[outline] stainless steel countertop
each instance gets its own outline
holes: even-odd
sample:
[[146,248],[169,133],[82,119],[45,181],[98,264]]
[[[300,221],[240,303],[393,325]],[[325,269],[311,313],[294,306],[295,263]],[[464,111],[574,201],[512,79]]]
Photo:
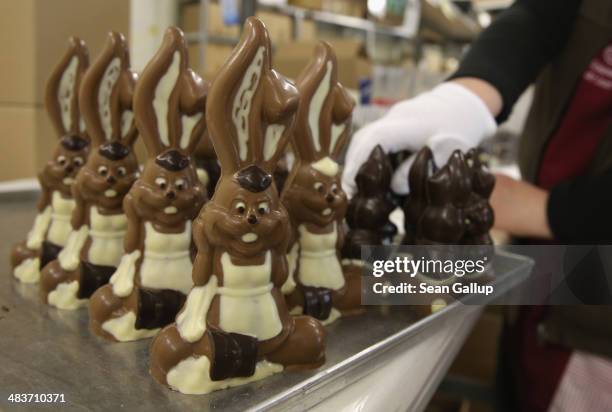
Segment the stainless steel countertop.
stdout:
[[[432,334],[445,317],[462,309],[462,304],[453,305],[419,322],[409,309],[402,307],[370,307],[364,316],[342,319],[329,327],[327,361],[320,369],[306,372],[284,372],[258,382],[206,395],[185,395],[171,391],[154,382],[148,373],[148,341],[112,344],[89,334],[87,323],[87,310],[61,311],[39,303],[37,285],[25,285],[13,280],[9,270],[8,255],[11,245],[25,236],[35,215],[35,194],[15,196],[0,195],[0,227],[2,231],[0,242],[0,265],[4,272],[0,279],[0,410],[20,406],[6,401],[10,393],[64,393],[66,403],[48,405],[73,410],[167,410],[242,411],[248,409],[304,410],[331,396],[366,374],[376,369]],[[496,289],[508,289],[528,276],[531,264],[528,260],[508,255],[499,260],[501,266],[495,269],[501,284]]]

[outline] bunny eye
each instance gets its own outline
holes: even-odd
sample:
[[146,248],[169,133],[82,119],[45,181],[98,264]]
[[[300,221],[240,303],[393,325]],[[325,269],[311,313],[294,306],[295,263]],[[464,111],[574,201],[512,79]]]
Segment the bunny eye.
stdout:
[[314,189],[321,193],[323,193],[324,189],[324,187],[323,183],[319,182],[316,182],[314,185]]
[[244,202],[237,202],[235,206],[236,211],[241,215],[243,215],[246,211],[246,206]]
[[186,183],[184,179],[177,179],[174,183],[175,186],[177,190],[181,191],[185,189],[186,187]]
[[62,155],[61,155],[56,158],[57,163],[58,163],[63,166],[64,165],[66,164],[66,157]]
[[269,213],[270,210],[268,202],[260,202],[257,209],[259,214],[262,215]]
[[78,167],[82,166],[84,162],[83,158],[79,156],[77,156],[72,160],[74,165]]
[[121,177],[124,177],[127,173],[127,171],[125,167],[121,166],[117,168],[117,175]]
[[108,173],[108,168],[105,166],[100,166],[98,169],[98,173],[103,176],[106,176]]
[[161,177],[157,177],[155,180],[156,185],[160,188],[163,189],[165,189],[167,185],[167,182],[165,178]]
[[334,194],[337,194],[338,192],[338,188],[337,184],[333,184],[331,188],[331,192]]

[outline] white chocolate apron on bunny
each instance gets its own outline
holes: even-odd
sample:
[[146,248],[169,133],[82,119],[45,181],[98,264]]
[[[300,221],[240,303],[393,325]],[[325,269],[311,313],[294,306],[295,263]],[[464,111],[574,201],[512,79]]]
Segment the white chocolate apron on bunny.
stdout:
[[141,286],[157,289],[169,289],[188,294],[193,285],[191,274],[192,270],[192,263],[190,255],[191,235],[191,221],[187,221],[183,232],[175,234],[159,233],[150,222],[145,222],[145,238],[144,255],[140,270]]
[[[185,229],[180,233],[163,233],[156,231],[151,222],[145,222],[145,241],[143,257],[139,270],[140,282],[141,286],[154,289],[170,289],[186,294],[191,290],[193,283],[191,278],[192,264],[190,256],[191,234],[191,221],[185,223]],[[128,312],[121,317],[104,322],[102,328],[113,336],[119,341],[129,341],[154,336],[160,329],[136,329],[136,313]],[[141,254],[137,251],[132,254],[124,256],[120,265],[110,281],[116,296],[127,297],[133,292],[135,286],[136,262]]]
[[[73,230],[70,235],[66,246],[58,256],[59,266],[65,271],[69,272],[77,269],[80,262],[81,251],[89,236],[91,242],[87,254],[88,262],[95,265],[115,267],[119,264],[123,251],[123,240],[127,227],[127,219],[124,214],[104,215],[99,212],[97,207],[93,206],[90,209],[90,227],[84,225],[78,230]],[[56,288],[48,294],[47,300],[49,304],[61,309],[73,310],[86,305],[89,299],[78,298],[79,283],[76,279],[71,281],[58,284]]]
[[337,225],[334,221],[332,231],[329,233],[321,234],[309,232],[304,224],[298,227],[300,249],[298,271],[298,278],[304,286],[318,287],[322,287],[334,290],[339,290],[345,285],[345,281],[337,250]]
[[[277,305],[271,293],[273,286],[271,279],[271,251],[266,251],[264,262],[260,265],[247,266],[235,265],[227,252],[223,253],[221,260],[224,283],[222,287],[217,287],[217,277],[213,275],[206,286],[193,288],[187,299],[184,311],[177,318],[177,325],[179,332],[187,341],[194,342],[201,338],[206,328],[205,324],[201,320],[206,318],[214,294],[220,295],[219,314],[219,327],[230,333],[238,333],[264,340],[273,338],[281,332],[282,326]],[[211,364],[206,356],[190,357],[182,361],[169,371],[167,379],[169,386],[183,393],[207,393],[211,391],[239,385],[258,380],[283,370],[284,366],[263,360],[257,363],[254,374],[250,377],[234,378],[217,381],[212,381],[199,378],[203,376],[209,376]]]
[[177,318],[178,328],[182,336],[191,341],[199,339],[205,330],[205,325],[200,319],[206,319],[213,298],[217,293],[220,297],[219,310],[219,327],[227,332],[238,333],[255,337],[264,341],[280,334],[282,327],[277,305],[271,293],[273,286],[271,279],[271,251],[266,251],[264,263],[260,265],[253,265],[243,266],[234,264],[230,255],[226,252],[222,254],[221,261],[224,283],[222,287],[217,287],[217,277],[213,275],[214,280],[207,285],[193,288],[186,301],[185,309]]
[[71,216],[76,204],[74,199],[64,199],[59,192],[55,191],[52,196],[52,205],[51,220],[47,236],[47,240],[59,246],[65,246],[72,228],[70,224]]
[[92,207],[90,215],[90,234],[91,242],[88,253],[88,261],[96,265],[110,266],[117,267],[123,254],[123,238],[127,230],[127,219],[125,214],[109,215],[104,215],[100,213],[96,207]]
[[[52,204],[36,217],[32,230],[28,234],[26,246],[31,249],[37,249],[41,247],[44,239],[58,246],[62,247],[66,245],[71,230],[70,219],[76,204],[74,199],[66,199],[57,191],[52,191]],[[20,280],[25,283],[37,283],[40,277],[40,257],[27,259],[14,269],[14,275]]]

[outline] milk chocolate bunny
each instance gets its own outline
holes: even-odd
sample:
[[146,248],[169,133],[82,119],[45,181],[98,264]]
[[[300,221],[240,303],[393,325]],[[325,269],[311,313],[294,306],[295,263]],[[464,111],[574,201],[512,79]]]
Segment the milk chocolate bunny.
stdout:
[[92,144],[90,155],[85,165],[77,175],[73,190],[76,206],[72,214],[72,230],[66,246],[60,253],[57,259],[48,264],[41,274],[41,296],[44,302],[62,309],[75,309],[85,305],[93,292],[102,285],[106,284],[118,265],[123,252],[123,238],[127,229],[127,218],[123,212],[122,201],[138,175],[138,162],[131,148],[138,134],[133,120],[132,99],[136,76],[129,68],[129,55],[127,42],[121,33],[110,32],[104,49],[84,76],[80,90],[79,104]]
[[50,119],[59,138],[59,142],[52,157],[38,176],[41,189],[41,195],[38,202],[38,214],[26,239],[13,247],[11,254],[11,261],[14,277],[25,283],[37,283],[40,278],[40,270],[48,263],[56,258],[58,253],[66,244],[71,229],[70,220],[75,204],[71,191],[76,174],[86,161],[89,149],[89,140],[79,111],[78,92],[83,75],[89,64],[88,50],[84,42],[76,37],[70,37],[68,44],[68,49],[52,73],[46,85],[45,104]]
[[191,222],[197,215],[206,197],[205,189],[197,177],[192,155],[204,129],[203,115],[208,85],[188,67],[187,49],[182,32],[176,28],[169,28],[158,51],[142,72],[134,91],[134,113],[136,125],[145,143],[148,155],[142,174],[125,197],[122,205],[129,221],[124,244],[124,254],[109,284],[100,288],[92,295],[89,306],[90,326],[94,333],[110,340],[127,341],[148,338],[174,319],[192,285],[191,273],[193,252]]
[[325,331],[319,322],[308,316],[291,317],[287,309],[280,288],[287,278],[286,250],[289,232],[289,222],[287,213],[280,201],[271,173],[292,132],[294,116],[298,102],[298,90],[271,68],[271,48],[267,31],[261,20],[251,17],[246,21],[241,41],[213,81],[206,110],[207,126],[221,165],[221,176],[212,200],[205,205],[194,225],[194,237],[198,251],[193,270],[194,286],[174,324],[164,328],[151,344],[150,372],[158,382],[183,393],[204,393],[261,379],[286,367],[316,367],[324,361]]
[[294,312],[309,314],[325,322],[330,322],[340,316],[340,312],[349,313],[360,308],[360,287],[358,282],[347,282],[341,268],[340,253],[344,237],[343,223],[347,205],[347,198],[341,187],[340,178],[340,168],[336,160],[347,142],[354,102],[337,79],[337,62],[332,47],[324,42],[319,42],[314,57],[295,81],[300,95],[300,103],[296,118],[293,146],[296,159],[283,191],[282,201],[289,212],[294,233],[289,250],[290,277],[282,289],[287,295],[288,302]]

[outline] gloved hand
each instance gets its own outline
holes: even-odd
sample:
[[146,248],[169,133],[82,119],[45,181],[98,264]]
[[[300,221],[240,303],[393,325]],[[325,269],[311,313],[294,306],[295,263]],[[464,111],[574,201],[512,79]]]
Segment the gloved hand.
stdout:
[[398,194],[408,194],[408,171],[416,152],[426,145],[432,149],[436,164],[443,165],[454,150],[459,149],[465,151],[479,144],[484,138],[492,135],[496,129],[496,122],[482,99],[465,87],[451,82],[442,84],[429,91],[395,105],[380,119],[360,129],[353,137],[348,149],[342,179],[343,188],[351,197],[355,190],[355,176],[360,166],[367,158],[376,145],[381,145],[385,152],[392,153],[407,150],[415,153],[400,166],[393,176],[391,187]]

